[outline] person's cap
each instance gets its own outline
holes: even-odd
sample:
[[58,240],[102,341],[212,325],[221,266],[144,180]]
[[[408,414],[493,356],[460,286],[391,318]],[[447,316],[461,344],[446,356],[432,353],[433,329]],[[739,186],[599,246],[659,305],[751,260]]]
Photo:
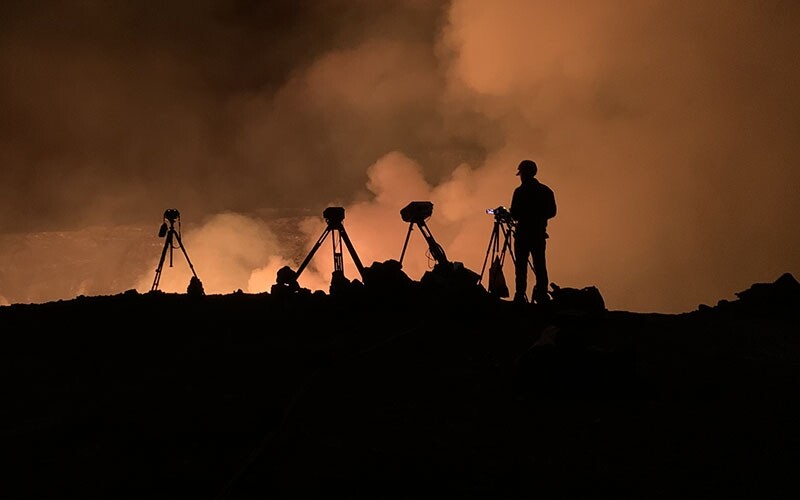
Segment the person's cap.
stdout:
[[525,159],[521,161],[518,166],[517,173],[516,175],[521,176],[535,176],[538,170],[536,163],[534,161]]

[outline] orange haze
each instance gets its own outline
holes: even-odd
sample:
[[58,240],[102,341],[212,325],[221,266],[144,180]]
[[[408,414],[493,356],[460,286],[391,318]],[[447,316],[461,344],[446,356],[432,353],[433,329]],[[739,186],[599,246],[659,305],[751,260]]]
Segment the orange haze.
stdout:
[[[599,286],[610,309],[680,313],[728,297],[756,282],[772,281],[785,272],[800,273],[797,216],[800,211],[800,57],[800,3],[784,1],[598,1],[455,0],[451,2],[355,0],[247,3],[206,0],[155,5],[133,2],[16,2],[4,5],[0,23],[0,297],[0,304],[149,290],[163,242],[156,234],[164,208],[178,207],[183,215],[183,241],[207,293],[268,291],[281,265],[296,267],[326,227],[321,215],[326,206],[344,206],[346,229],[363,263],[399,258],[408,227],[398,213],[410,200],[432,200],[435,209],[427,224],[450,258],[480,273],[494,220],[484,210],[509,203],[518,161],[528,157],[540,164],[539,178],[554,189],[560,213],[550,224],[549,261],[551,280],[565,287]],[[332,265],[330,241],[326,241],[299,280],[311,289],[327,289]],[[403,264],[415,280],[432,265],[422,236],[414,230]],[[191,272],[178,249],[172,268],[164,267],[160,289],[184,292]],[[359,277],[345,250],[345,273],[351,279]]]

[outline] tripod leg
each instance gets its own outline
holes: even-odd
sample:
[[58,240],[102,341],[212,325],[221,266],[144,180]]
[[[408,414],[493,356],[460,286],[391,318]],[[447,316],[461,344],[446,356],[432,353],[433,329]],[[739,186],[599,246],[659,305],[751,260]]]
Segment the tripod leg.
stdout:
[[195,278],[196,277],[197,279],[197,275],[191,262],[187,253],[180,237],[176,232],[175,236],[182,251],[192,272]]
[[[504,234],[505,240],[503,248],[503,256],[500,261],[504,260],[504,257],[506,250],[510,255],[513,263],[516,264],[516,258],[514,254],[513,247],[511,240],[514,234],[510,226],[504,228]],[[531,270],[535,272],[532,256],[528,256],[528,264]]]
[[364,267],[356,252],[354,247],[351,242],[349,237],[343,227],[340,227],[339,230],[340,236],[344,241],[353,261],[359,272],[363,282],[364,278]]
[[502,250],[503,256],[502,260],[504,261],[504,257],[506,252],[510,255],[513,263],[515,263],[516,259],[514,255],[512,241],[513,234],[513,230],[508,226],[503,228],[504,237],[503,252]]
[[428,243],[430,252],[437,264],[449,263],[444,250],[442,246],[436,242],[428,226],[423,222],[416,222],[425,239]]
[[408,224],[410,225],[409,226],[403,247],[399,262],[400,262],[401,266],[403,261],[404,255],[406,251],[410,235],[413,228],[413,222]]
[[331,229],[329,226],[323,232],[309,253],[299,267],[295,274],[295,279],[300,276],[300,275],[306,267],[319,247],[320,247],[326,236],[330,233]]
[[164,246],[161,253],[160,258],[158,265],[156,269],[155,276],[153,283],[151,287],[151,291],[154,291],[158,289],[161,274],[167,250],[171,248],[172,242],[172,232],[169,232],[166,237]]
[[498,224],[499,223],[495,222],[491,233],[490,238],[482,268],[478,282],[480,284],[482,280],[486,267],[491,252],[492,258],[493,261],[495,251],[497,246],[498,228]]
[[334,272],[339,271],[343,276],[344,270],[344,266],[342,253],[341,248],[342,231],[338,230],[331,238],[332,242],[333,257],[334,265]]

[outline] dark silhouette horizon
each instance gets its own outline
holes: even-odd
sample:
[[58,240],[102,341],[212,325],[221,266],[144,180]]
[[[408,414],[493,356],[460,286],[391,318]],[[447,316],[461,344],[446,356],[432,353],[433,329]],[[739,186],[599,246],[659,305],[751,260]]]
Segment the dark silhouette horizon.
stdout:
[[358,498],[579,496],[583,498],[683,496],[688,492],[793,498],[800,409],[797,387],[799,282],[790,274],[744,289],[735,300],[672,315],[608,311],[597,289],[554,288],[551,303],[521,305],[498,299],[443,267],[424,281],[411,280],[394,259],[364,267],[368,280],[325,292],[202,295],[154,291],[0,307],[0,327],[3,333],[4,452],[8,460],[6,489],[31,497],[129,498],[158,497],[227,498],[345,496]]

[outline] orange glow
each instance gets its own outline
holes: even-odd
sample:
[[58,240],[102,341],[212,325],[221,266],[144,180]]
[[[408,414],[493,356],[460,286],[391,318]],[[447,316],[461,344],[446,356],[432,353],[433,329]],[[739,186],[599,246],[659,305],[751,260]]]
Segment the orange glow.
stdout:
[[[681,312],[728,297],[756,282],[772,281],[786,271],[799,275],[800,151],[800,66],[794,48],[800,44],[800,6],[790,2],[633,2],[625,0],[562,2],[456,0],[442,3],[407,0],[380,9],[365,1],[332,8],[324,1],[276,19],[266,4],[244,13],[233,4],[191,3],[192,23],[186,23],[181,1],[151,12],[149,7],[106,2],[73,8],[61,4],[21,3],[9,8],[0,23],[0,111],[0,303],[37,302],[150,288],[163,241],[155,236],[163,209],[176,206],[183,214],[183,240],[207,293],[268,292],[280,266],[297,266],[326,227],[320,213],[328,206],[346,207],[345,226],[363,264],[399,258],[408,228],[398,213],[411,200],[431,200],[435,207],[428,226],[450,258],[480,272],[493,223],[484,209],[509,204],[518,161],[530,157],[540,164],[540,178],[554,189],[560,213],[551,223],[548,255],[551,280],[564,287],[598,286],[612,310]],[[324,243],[299,282],[307,288],[327,290],[333,265],[329,241]],[[423,237],[413,230],[403,265],[415,280],[432,266]],[[178,251],[172,268],[163,269],[160,290],[184,292],[191,272]],[[346,276],[359,278],[345,251]]]

